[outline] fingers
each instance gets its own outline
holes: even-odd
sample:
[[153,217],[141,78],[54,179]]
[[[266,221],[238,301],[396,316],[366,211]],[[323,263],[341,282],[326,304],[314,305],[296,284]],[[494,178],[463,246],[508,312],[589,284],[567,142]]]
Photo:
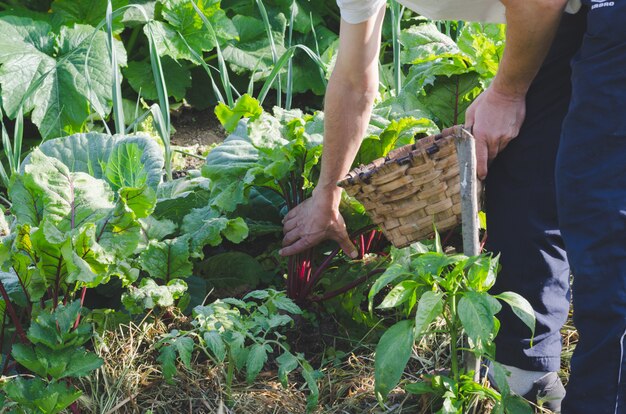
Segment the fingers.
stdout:
[[291,219],[287,221],[283,220],[283,232],[285,235],[298,227],[298,221],[295,219]]
[[343,252],[351,258],[354,259],[358,258],[359,254],[356,247],[352,242],[349,237],[345,228],[344,231],[337,236],[334,240],[338,243]]
[[475,142],[476,150],[477,171],[477,175],[480,180],[484,180],[487,175],[489,156],[489,150],[486,141],[476,138]]
[[302,238],[294,243],[279,250],[279,254],[282,256],[289,256],[297,254],[302,252],[313,246],[304,239]]
[[291,245],[297,241],[298,240],[302,238],[302,237],[300,233],[297,229],[286,233],[284,237],[282,242],[282,246],[285,247]]

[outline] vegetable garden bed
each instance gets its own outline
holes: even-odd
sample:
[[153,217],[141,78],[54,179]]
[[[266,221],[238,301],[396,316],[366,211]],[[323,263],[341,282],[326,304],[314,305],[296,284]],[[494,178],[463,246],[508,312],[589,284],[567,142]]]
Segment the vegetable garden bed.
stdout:
[[[389,413],[532,412],[500,382],[501,394],[485,382],[475,383],[460,362],[462,346],[478,355],[492,357],[500,301],[511,306],[533,332],[534,317],[523,299],[510,292],[493,297],[488,292],[497,275],[497,259],[487,253],[471,258],[460,255],[457,230],[401,249],[392,248],[370,222],[362,205],[344,194],[340,208],[360,254],[353,260],[328,242],[288,259],[280,257],[283,217],[309,196],[318,179],[324,129],[322,96],[336,56],[339,18],[334,1],[187,0],[125,1],[8,0],[0,3],[0,117],[2,125],[0,244],[0,413]],[[393,4],[384,28],[379,97],[355,164],[365,164],[446,126],[462,123],[464,110],[491,81],[503,50],[504,32],[502,26],[428,21]],[[564,330],[564,377],[577,334],[569,324]]]

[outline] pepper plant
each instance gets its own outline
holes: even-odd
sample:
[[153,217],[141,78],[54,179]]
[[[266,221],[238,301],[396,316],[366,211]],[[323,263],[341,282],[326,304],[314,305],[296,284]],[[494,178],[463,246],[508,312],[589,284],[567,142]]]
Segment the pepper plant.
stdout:
[[[466,413],[476,397],[491,399],[495,404],[495,412],[531,412],[529,406],[518,397],[510,394],[504,369],[495,362],[496,350],[493,341],[499,329],[499,322],[495,315],[502,309],[499,300],[508,303],[514,312],[529,328],[534,336],[535,318],[531,305],[522,297],[510,291],[493,296],[487,292],[495,283],[499,257],[488,254],[471,257],[458,254],[450,255],[443,253],[438,235],[430,250],[419,243],[410,248],[392,250],[392,262],[388,269],[373,285],[369,294],[370,310],[377,294],[390,284],[391,288],[377,308],[397,308],[410,318],[398,322],[389,328],[381,338],[376,350],[375,371],[376,382],[375,389],[377,397],[381,403],[399,382],[412,353],[414,343],[432,332],[429,328],[432,322],[440,318],[445,322],[443,329],[450,338],[450,370],[448,375],[425,375],[425,381],[406,385],[407,392],[435,394],[443,399],[443,405],[439,413]],[[462,363],[462,351],[472,352],[478,358],[482,357],[491,360],[494,367],[496,380],[502,394],[473,381],[473,371],[468,371]],[[461,348],[459,344],[463,333],[467,336],[467,347]]]

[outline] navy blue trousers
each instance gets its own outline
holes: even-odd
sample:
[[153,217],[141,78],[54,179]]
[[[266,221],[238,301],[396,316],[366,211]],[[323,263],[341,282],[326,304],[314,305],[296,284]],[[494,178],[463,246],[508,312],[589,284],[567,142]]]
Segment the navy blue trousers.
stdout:
[[567,318],[569,307],[570,272],[558,224],[554,177],[555,164],[563,120],[567,112],[571,96],[570,61],[580,47],[586,24],[584,13],[564,16],[550,52],[527,94],[527,115],[519,135],[498,155],[490,166],[486,180],[486,205],[488,236],[487,250],[501,254],[501,269],[492,292],[512,291],[521,294],[531,303],[536,313],[537,323],[533,347],[531,347],[531,331],[504,305],[498,316],[501,322],[500,332],[496,338],[496,358],[499,362],[528,370],[545,371],[559,371],[562,346],[560,330]]
[[626,413],[626,365],[625,361],[626,303],[626,0],[602,1],[582,0],[588,6],[587,29],[581,48],[572,64],[572,98],[568,114],[563,125],[563,132],[556,165],[556,181],[559,222],[574,277],[573,290],[574,322],[579,332],[579,342],[571,361],[571,376],[566,398],[563,404],[563,414],[586,413],[603,414]]

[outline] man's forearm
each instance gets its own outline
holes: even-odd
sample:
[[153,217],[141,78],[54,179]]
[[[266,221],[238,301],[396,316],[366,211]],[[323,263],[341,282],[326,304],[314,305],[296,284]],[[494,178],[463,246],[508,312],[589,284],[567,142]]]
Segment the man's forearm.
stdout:
[[568,0],[501,0],[506,8],[507,32],[505,51],[497,74],[493,82],[493,86],[497,92],[511,96],[524,96],[537,73],[549,49],[564,9]]
[[332,198],[334,207],[338,205],[341,191],[335,184],[346,175],[355,158],[368,125],[377,86],[377,76],[373,74],[367,85],[356,87],[349,82],[340,74],[333,74],[329,82],[325,103],[325,132],[321,171],[321,175],[315,191],[324,193]]
[[325,106],[325,132],[320,179],[313,193],[330,202],[325,204],[336,208],[339,204],[341,191],[335,184],[346,175],[357,153],[368,126],[374,100],[378,90],[378,65],[382,24],[385,10],[383,6],[377,13],[365,22],[353,25],[342,21],[340,32],[340,41],[338,57],[326,91]]

